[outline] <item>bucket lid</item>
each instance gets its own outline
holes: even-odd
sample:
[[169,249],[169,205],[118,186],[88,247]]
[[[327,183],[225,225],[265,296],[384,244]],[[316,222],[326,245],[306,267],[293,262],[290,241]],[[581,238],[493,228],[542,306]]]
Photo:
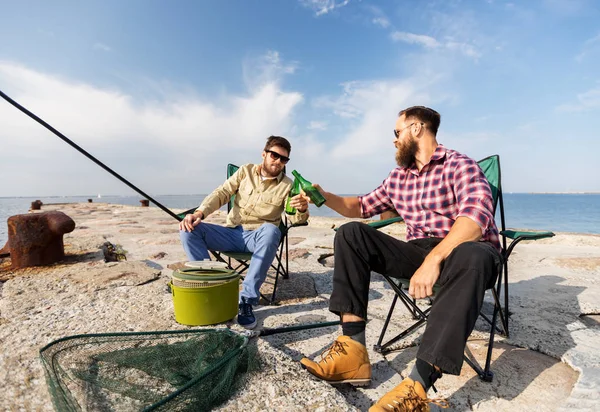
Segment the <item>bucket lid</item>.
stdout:
[[213,269],[224,269],[228,267],[227,263],[218,261],[204,260],[200,260],[198,261],[190,261],[185,263],[185,266],[190,268]]
[[239,276],[237,272],[227,269],[210,269],[188,268],[174,270],[172,277],[176,279],[201,282],[202,281],[221,281],[233,279]]

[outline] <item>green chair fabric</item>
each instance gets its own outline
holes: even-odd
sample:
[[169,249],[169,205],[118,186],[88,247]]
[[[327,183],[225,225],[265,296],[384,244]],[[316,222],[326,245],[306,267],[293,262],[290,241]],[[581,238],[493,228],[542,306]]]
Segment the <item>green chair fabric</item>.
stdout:
[[[288,251],[289,253],[288,232],[292,227],[307,226],[308,223],[289,224],[285,214],[279,226],[281,233],[279,248],[274,261],[271,266],[275,271],[275,279],[272,293],[270,298],[261,293],[261,296],[270,304],[275,303],[276,292],[279,276],[285,279],[289,279]],[[216,259],[227,264],[229,269],[233,270],[242,275],[248,269],[250,261],[252,257],[253,253],[227,252],[209,251],[214,255]],[[227,180],[240,168],[233,164],[227,164]],[[235,193],[231,198],[227,205],[227,211],[229,212],[233,206],[235,197]],[[192,208],[178,215],[182,218],[187,214],[195,212],[196,208]]]
[[[506,230],[504,208],[502,196],[500,160],[498,155],[493,155],[483,159],[478,162],[490,185],[493,197],[495,215],[497,215],[499,205],[500,229],[502,248],[502,270],[499,274],[497,283],[491,290],[494,300],[494,307],[491,319],[483,312],[479,315],[491,325],[489,341],[485,367],[483,369],[465,355],[464,360],[477,372],[480,378],[488,382],[494,379],[490,367],[495,332],[498,331],[509,337],[509,321],[508,259],[515,246],[523,240],[537,240],[554,236],[553,232],[533,232]],[[381,353],[389,353],[391,345],[415,331],[426,322],[430,309],[423,310],[418,307],[415,300],[408,295],[407,291],[410,284],[410,280],[391,278],[387,275],[383,275],[392,288],[396,292],[377,344],[375,346],[375,350]],[[403,303],[417,321],[411,326],[393,338],[382,344],[388,326],[398,299]],[[504,307],[502,306],[500,298],[504,281]],[[379,221],[377,229],[393,222]],[[496,320],[499,315],[502,328],[498,329],[496,325]],[[433,300],[441,285],[435,284]],[[512,241],[507,248],[507,239]]]

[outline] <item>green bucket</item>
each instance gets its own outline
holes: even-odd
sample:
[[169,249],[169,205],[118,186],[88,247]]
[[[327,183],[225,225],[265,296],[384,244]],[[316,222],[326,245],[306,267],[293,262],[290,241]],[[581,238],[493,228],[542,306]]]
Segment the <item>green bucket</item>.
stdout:
[[209,269],[187,268],[174,271],[170,284],[173,299],[175,319],[178,323],[193,326],[211,325],[227,321],[235,317],[238,309],[239,281],[239,274],[232,270],[222,269]]

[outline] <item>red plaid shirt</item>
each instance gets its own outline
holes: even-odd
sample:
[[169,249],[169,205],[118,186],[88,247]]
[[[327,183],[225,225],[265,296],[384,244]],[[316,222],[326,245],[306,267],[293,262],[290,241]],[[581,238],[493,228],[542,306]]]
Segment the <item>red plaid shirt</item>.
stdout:
[[477,162],[460,153],[438,145],[428,164],[419,172],[416,165],[406,168],[395,168],[377,189],[366,195],[360,196],[361,214],[365,218],[380,214],[385,211],[395,209],[407,224],[407,240],[431,237],[443,238],[447,235],[457,218],[461,216],[469,217],[481,227],[483,241],[491,242],[500,252],[499,234],[493,216],[494,204],[489,184]]

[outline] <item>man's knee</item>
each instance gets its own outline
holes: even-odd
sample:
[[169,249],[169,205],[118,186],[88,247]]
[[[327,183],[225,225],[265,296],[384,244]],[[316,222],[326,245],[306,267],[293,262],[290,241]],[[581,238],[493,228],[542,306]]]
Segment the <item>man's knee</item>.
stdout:
[[179,232],[179,236],[181,241],[183,244],[187,244],[189,243],[192,236],[192,232],[188,232],[184,230],[180,230]]
[[363,223],[354,221],[342,225],[338,229],[335,236],[335,241],[346,240],[344,241],[350,242],[360,237],[361,235],[369,226]]
[[180,239],[182,243],[189,243],[193,239],[199,236],[204,236],[204,232],[205,224],[200,224],[196,226],[195,226],[191,232],[189,232],[184,230],[180,230],[179,233]]
[[259,228],[260,233],[260,237],[264,239],[270,243],[278,244],[281,238],[281,232],[278,227],[273,224],[269,223],[263,223]]
[[474,269],[491,270],[498,264],[498,258],[495,252],[489,245],[482,242],[466,242],[459,245],[453,250],[447,260],[450,261],[460,262],[462,266]]

